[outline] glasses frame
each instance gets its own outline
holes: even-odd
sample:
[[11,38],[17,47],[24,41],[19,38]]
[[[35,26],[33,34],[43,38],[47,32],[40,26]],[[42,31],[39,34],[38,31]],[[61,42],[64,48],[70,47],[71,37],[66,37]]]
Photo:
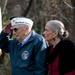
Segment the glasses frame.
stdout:
[[18,28],[13,28],[13,31],[17,32]]

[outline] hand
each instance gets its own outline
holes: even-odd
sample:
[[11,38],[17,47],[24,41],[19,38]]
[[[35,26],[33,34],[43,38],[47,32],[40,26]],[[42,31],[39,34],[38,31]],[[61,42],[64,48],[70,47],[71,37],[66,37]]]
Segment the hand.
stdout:
[[5,26],[4,31],[6,33],[12,33],[11,27],[11,23],[9,23]]

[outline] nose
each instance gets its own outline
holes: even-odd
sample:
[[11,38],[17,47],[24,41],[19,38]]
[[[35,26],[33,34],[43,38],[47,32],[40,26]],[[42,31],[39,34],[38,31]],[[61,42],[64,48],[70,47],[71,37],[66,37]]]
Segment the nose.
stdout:
[[45,32],[45,30],[43,33],[44,36]]
[[43,33],[43,37],[45,34],[45,30]]

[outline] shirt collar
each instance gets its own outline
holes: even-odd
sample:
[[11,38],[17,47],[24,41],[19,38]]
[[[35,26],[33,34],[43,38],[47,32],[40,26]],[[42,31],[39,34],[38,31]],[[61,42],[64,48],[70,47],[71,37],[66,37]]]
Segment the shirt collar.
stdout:
[[22,45],[26,43],[30,37],[31,36],[31,32],[22,42]]

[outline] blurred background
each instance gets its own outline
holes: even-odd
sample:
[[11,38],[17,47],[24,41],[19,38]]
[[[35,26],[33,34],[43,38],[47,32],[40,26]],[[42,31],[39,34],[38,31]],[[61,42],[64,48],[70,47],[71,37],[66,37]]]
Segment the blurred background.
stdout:
[[[2,21],[2,28],[4,28],[4,27],[9,21],[10,17],[15,16],[24,16],[30,18],[34,21],[34,24],[33,29],[38,33],[42,35],[42,34],[44,30],[45,25],[48,20],[57,19],[61,21],[65,24],[66,29],[68,30],[70,35],[69,39],[70,39],[75,42],[75,0],[0,0],[0,7],[1,15],[1,19],[0,24]],[[9,54],[6,54],[4,51],[3,53],[0,49],[0,75],[11,75],[11,66]]]

